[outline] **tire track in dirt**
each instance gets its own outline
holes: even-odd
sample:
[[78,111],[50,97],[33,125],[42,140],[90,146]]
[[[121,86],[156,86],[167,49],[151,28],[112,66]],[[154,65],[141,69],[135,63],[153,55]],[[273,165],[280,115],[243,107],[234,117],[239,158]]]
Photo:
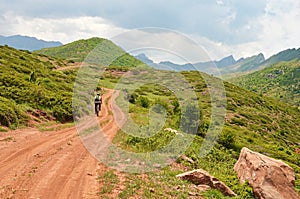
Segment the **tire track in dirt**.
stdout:
[[[107,171],[106,166],[98,162],[87,150],[82,143],[78,135],[75,127],[53,132],[41,132],[36,129],[25,129],[8,132],[5,136],[13,137],[16,141],[8,142],[0,142],[0,147],[1,151],[0,158],[0,198],[81,198],[98,198],[97,192],[101,186],[97,180],[97,171]],[[113,94],[114,90],[108,90],[103,96],[104,101],[99,119],[99,124],[103,124],[102,128],[106,136],[111,140],[117,134],[118,128],[111,113],[117,114],[118,119],[120,118],[125,121],[122,111],[115,105],[114,100],[118,96]],[[91,123],[87,122],[84,127],[88,128]]]

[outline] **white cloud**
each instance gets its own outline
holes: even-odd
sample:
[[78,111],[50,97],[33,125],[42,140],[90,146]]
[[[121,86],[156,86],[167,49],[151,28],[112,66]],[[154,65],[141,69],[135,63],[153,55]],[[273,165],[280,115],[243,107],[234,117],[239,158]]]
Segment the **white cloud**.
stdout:
[[138,54],[143,53],[147,54],[152,59],[157,62],[169,60],[178,63],[195,62],[202,61],[206,61],[210,60],[207,51],[202,46],[197,43],[190,37],[182,33],[172,30],[168,29],[154,28],[145,28],[141,29],[137,29],[128,31],[115,37],[111,38],[113,42],[120,46],[124,49],[134,54]]
[[224,2],[222,0],[218,0],[215,2],[219,5],[224,5]]
[[[124,10],[125,3],[118,7],[106,4],[103,8],[97,7],[102,12],[98,15],[88,16],[81,15],[53,17],[36,15],[35,17],[18,14],[14,11],[6,12],[0,14],[0,35],[8,35],[19,34],[37,37],[39,39],[59,41],[66,43],[80,39],[94,37],[103,37],[109,39],[131,29],[156,24],[161,27],[170,27],[182,32],[193,40],[207,52],[208,56],[204,57],[198,56],[197,52],[192,48],[173,34],[168,34],[165,32],[158,32],[149,39],[149,33],[144,32],[127,39],[145,46],[149,45],[149,41],[152,46],[162,46],[170,51],[173,49],[180,50],[179,53],[186,56],[186,52],[190,53],[188,59],[194,61],[204,60],[209,58],[214,59],[219,59],[232,54],[237,59],[241,57],[247,57],[262,52],[268,57],[284,49],[295,47],[300,47],[299,33],[300,31],[300,1],[296,0],[255,0],[245,3],[238,0],[219,0],[206,3],[202,2],[198,3],[192,2],[187,5],[180,1],[176,1],[171,5],[165,5],[161,7],[161,2],[155,0],[156,6],[147,1],[146,4],[136,4],[136,0],[132,0],[130,5],[135,5],[128,10]],[[159,61],[168,59],[167,53],[152,53],[153,58]],[[84,5],[85,15],[89,4],[78,3]],[[164,10],[165,6],[169,6],[171,10]],[[45,8],[48,4],[43,1]],[[113,1],[116,6],[118,1]],[[131,12],[133,8],[137,12]]]
[[19,34],[36,37],[40,39],[55,41],[60,41],[64,43],[68,43],[75,40],[94,37],[98,37],[109,38],[125,30],[126,29],[120,28],[115,26],[107,20],[100,17],[92,17],[88,16],[78,17],[62,18],[58,19],[52,18],[36,18],[20,16],[17,16],[11,13],[5,13],[0,21],[1,27],[7,27],[0,30],[0,34],[5,35],[10,35]]
[[300,1],[296,0],[268,0],[265,9],[265,13],[263,16],[253,17],[244,27],[237,30],[239,35],[244,35],[247,37],[251,37],[253,31],[257,31],[258,37],[247,42],[241,42],[234,44],[228,44],[216,45],[219,44],[210,40],[207,47],[209,54],[216,58],[220,58],[226,55],[232,54],[237,59],[241,57],[248,57],[260,53],[264,53],[265,57],[267,58],[279,52],[288,48],[300,48],[300,42],[299,38],[300,28]]
[[[299,48],[300,46],[299,34],[300,30],[300,2],[296,0],[268,0],[267,5],[265,9],[265,14],[263,17],[256,19],[256,21],[253,20],[253,23],[258,23],[261,25],[262,29],[258,38],[254,43],[256,44],[256,48],[258,48],[265,53],[266,57],[268,57],[272,55],[288,48]],[[248,44],[247,49],[255,47]]]

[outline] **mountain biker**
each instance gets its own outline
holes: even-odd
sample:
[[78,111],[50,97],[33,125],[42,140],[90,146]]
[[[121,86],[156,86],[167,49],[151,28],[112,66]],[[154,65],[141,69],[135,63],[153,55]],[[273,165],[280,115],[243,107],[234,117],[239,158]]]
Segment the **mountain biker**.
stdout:
[[[94,101],[95,105],[95,112],[97,115],[98,117],[98,111],[96,110],[99,110],[100,112],[101,108],[102,101],[102,97],[99,92],[98,94],[97,92],[97,96],[96,94]],[[96,108],[100,107],[99,108],[99,109]]]

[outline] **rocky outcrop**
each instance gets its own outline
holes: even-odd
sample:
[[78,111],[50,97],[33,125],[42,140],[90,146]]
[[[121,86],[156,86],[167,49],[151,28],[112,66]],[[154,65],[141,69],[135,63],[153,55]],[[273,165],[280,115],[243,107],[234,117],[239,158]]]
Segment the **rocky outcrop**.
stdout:
[[209,173],[201,169],[196,169],[198,170],[195,170],[180,174],[175,177],[182,179],[183,180],[187,180],[195,184],[196,185],[207,185],[222,192],[224,195],[229,196],[236,196],[236,194],[228,187],[222,182],[220,181],[216,178],[210,175],[209,174]]
[[288,165],[283,162],[252,151],[247,148],[243,148],[240,154],[239,160],[237,162],[234,167],[234,169],[237,173],[241,183],[248,181],[251,187],[253,188],[255,196],[264,199],[300,199],[299,195],[297,193],[294,188],[295,178],[294,172],[292,168]]

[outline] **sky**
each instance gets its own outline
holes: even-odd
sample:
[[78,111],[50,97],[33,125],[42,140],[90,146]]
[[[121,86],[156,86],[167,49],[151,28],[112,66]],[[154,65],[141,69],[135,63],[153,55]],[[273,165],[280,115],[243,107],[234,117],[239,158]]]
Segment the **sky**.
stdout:
[[[80,39],[90,38],[95,36],[110,39],[129,31],[151,27],[168,30],[173,33],[181,34],[195,42],[205,50],[211,59],[218,60],[226,56],[233,55],[235,59],[251,56],[262,52],[266,58],[288,48],[300,48],[300,0],[294,0],[170,0],[166,1],[158,0],[64,0],[0,0],[0,35],[8,36],[17,34],[36,37],[43,40],[60,41],[65,44]],[[164,41],[170,41],[170,34],[158,30],[159,37]],[[182,50],[189,51],[189,46],[182,45]],[[167,57],[157,56],[153,59],[167,59]],[[143,35],[148,36],[142,33],[138,40],[144,40]]]

